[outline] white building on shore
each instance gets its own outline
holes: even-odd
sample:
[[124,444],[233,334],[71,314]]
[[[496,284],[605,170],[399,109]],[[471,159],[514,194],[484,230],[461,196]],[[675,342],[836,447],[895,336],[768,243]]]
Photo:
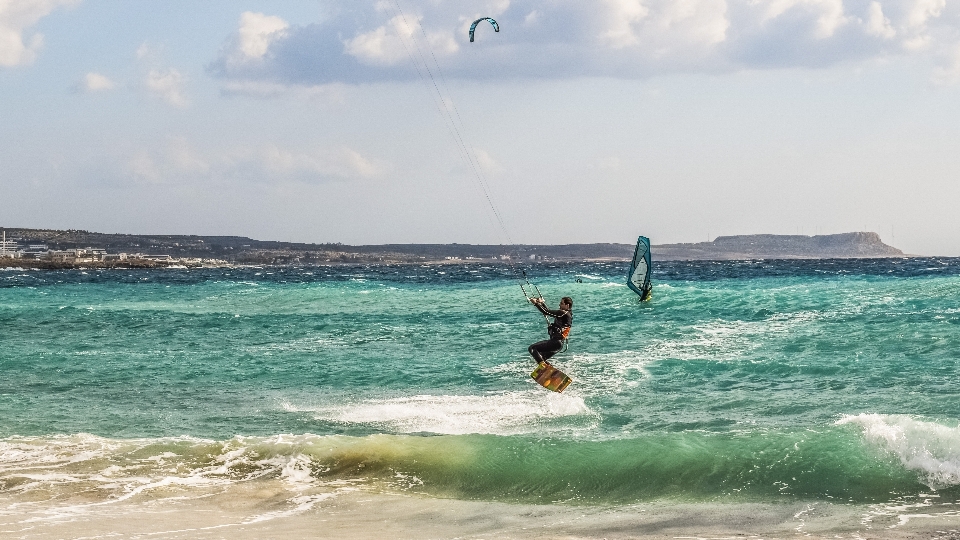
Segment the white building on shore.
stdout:
[[[107,249],[90,247],[65,249],[61,250],[51,248],[45,243],[27,243],[25,248],[20,242],[23,240],[7,240],[5,230],[0,235],[0,258],[28,259],[49,261],[69,264],[103,262],[111,262],[137,260],[152,261],[171,264],[179,262],[200,266],[204,263],[202,259],[179,259],[168,254],[118,253],[107,253]],[[225,261],[215,261],[221,263]]]
[[0,241],[0,257],[9,258],[19,258],[20,255],[19,246],[15,241],[7,241],[3,240],[5,241]]
[[5,230],[0,238],[0,257],[5,258],[9,257],[12,258],[19,258],[19,244],[13,240],[7,241]]

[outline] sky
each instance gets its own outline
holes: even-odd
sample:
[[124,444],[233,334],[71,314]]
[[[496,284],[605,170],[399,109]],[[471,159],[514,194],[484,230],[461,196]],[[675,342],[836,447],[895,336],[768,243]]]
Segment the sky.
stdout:
[[[960,257],[960,0],[317,0],[137,0],[0,0],[0,227],[79,229],[108,233],[241,235],[263,240],[358,243],[631,243],[642,233],[656,244],[703,241],[734,234],[829,234],[868,230],[907,253]],[[493,17],[500,30],[483,20],[470,43],[469,24],[480,17]]]

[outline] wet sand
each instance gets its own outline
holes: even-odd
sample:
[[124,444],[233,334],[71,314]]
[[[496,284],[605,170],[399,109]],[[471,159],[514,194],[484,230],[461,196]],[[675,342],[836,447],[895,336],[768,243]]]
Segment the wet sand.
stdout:
[[685,503],[657,502],[614,507],[515,504],[433,498],[416,495],[385,494],[344,486],[294,493],[276,482],[254,482],[202,490],[172,488],[164,493],[139,494],[120,501],[100,501],[90,494],[78,494],[69,500],[31,502],[0,494],[0,537],[14,539],[92,539],[97,538],[240,539],[283,538],[355,539],[376,538],[443,539],[554,539],[700,538],[709,539],[746,538],[827,538],[960,539],[960,507],[955,504],[879,505],[866,506],[799,502],[780,504],[733,503]]

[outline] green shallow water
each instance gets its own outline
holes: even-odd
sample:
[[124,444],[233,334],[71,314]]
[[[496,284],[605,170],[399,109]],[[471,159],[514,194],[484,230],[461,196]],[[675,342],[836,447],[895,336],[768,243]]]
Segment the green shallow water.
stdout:
[[625,286],[620,265],[588,264],[535,267],[531,272],[552,304],[565,294],[574,297],[575,322],[569,349],[555,360],[575,381],[563,395],[550,393],[534,384],[525,346],[544,337],[543,319],[525,302],[507,269],[482,266],[34,272],[0,272],[0,486],[22,486],[30,463],[42,462],[92,483],[103,467],[116,466],[150,476],[223,474],[238,481],[279,474],[296,461],[315,479],[364,482],[382,488],[483,500],[625,502],[664,498],[777,500],[798,498],[861,502],[889,500],[934,491],[951,500],[960,497],[960,312],[958,262],[949,260],[776,263],[665,263],[657,266],[653,301],[641,305]]

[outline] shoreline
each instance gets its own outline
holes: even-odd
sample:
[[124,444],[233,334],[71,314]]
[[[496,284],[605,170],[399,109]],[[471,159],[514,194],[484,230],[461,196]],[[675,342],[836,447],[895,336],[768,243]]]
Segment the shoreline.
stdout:
[[[101,252],[118,255],[128,254],[145,258],[168,257],[172,260],[216,261],[220,263],[285,265],[292,264],[437,263],[441,261],[491,261],[504,262],[547,261],[630,260],[635,250],[635,243],[512,244],[445,244],[417,243],[350,245],[339,243],[311,243],[259,240],[238,236],[111,234],[77,230],[27,229],[1,227],[9,241],[6,250],[33,256],[59,250],[57,257],[67,255],[66,251],[75,250],[77,259],[90,259],[79,252]],[[901,250],[884,243],[875,232],[851,232],[815,236],[763,234],[721,236],[711,241],[691,243],[655,244],[650,247],[654,260],[821,259],[826,258],[883,258],[905,256]]]
[[45,270],[97,269],[143,269],[164,268],[172,266],[189,266],[182,262],[176,261],[157,261],[145,259],[137,259],[121,261],[108,261],[72,262],[50,261],[31,259],[24,259],[2,258],[0,262],[0,268],[13,268]]
[[[498,259],[480,259],[432,260],[412,261],[408,260],[346,261],[320,261],[305,263],[239,262],[209,261],[159,261],[151,260],[97,261],[77,263],[28,259],[0,258],[0,269],[47,270],[131,269],[149,269],[166,268],[189,269],[216,268],[257,268],[347,267],[368,266],[433,266],[475,264],[502,266],[521,265],[530,265],[531,261],[506,261]],[[696,259],[678,258],[656,259],[661,262],[740,262],[753,261],[868,260],[930,258],[940,258],[914,255],[885,257],[874,256],[864,257],[818,257],[740,258]],[[537,260],[533,264],[596,263],[613,263],[626,264],[631,259],[611,258],[596,258],[574,259],[551,259]]]
[[416,494],[384,493],[342,483],[308,487],[274,479],[190,491],[172,486],[152,495],[146,491],[127,498],[104,501],[75,498],[71,501],[18,503],[18,511],[0,513],[0,530],[17,537],[30,539],[157,536],[165,538],[229,538],[244,539],[279,538],[361,539],[379,537],[401,538],[526,539],[730,538],[734,537],[890,539],[959,538],[959,513],[953,505],[847,505],[822,501],[748,502],[702,502],[652,501],[613,506],[590,506],[559,504],[539,505],[437,498]]

